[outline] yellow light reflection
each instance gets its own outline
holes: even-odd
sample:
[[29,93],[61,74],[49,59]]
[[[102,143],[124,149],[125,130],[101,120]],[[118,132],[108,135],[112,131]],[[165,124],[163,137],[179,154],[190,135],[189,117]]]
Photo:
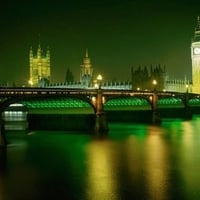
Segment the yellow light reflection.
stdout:
[[149,130],[149,138],[147,139],[146,148],[146,155],[145,162],[146,160],[145,166],[145,170],[147,182],[147,186],[149,193],[150,199],[166,199],[169,187],[169,179],[168,181],[169,175],[169,168],[167,163],[169,163],[170,162],[167,147],[163,140],[161,136],[161,132],[158,127],[153,127],[152,125]]
[[[141,165],[143,165],[143,159],[140,159],[143,157],[142,152],[142,146],[144,146],[137,142],[138,139],[137,136],[133,135],[131,135],[128,139],[125,144],[126,152],[127,158],[128,156],[127,162],[127,166],[130,176],[131,182],[132,180],[133,185],[139,182],[140,180],[140,173],[139,173],[141,169]],[[141,160],[141,162],[137,162],[135,161]]]
[[88,161],[88,171],[87,190],[88,200],[93,200],[93,199],[97,200],[108,199],[117,199],[118,195],[118,188],[116,174],[116,169],[113,169],[117,166],[114,153],[114,149],[117,149],[115,148],[109,148],[111,147],[109,142],[107,141],[95,141],[90,144],[89,145],[87,149]]
[[199,157],[199,153],[195,150],[197,150],[197,146],[200,146],[200,134],[195,132],[194,125],[190,124],[193,122],[189,121],[186,121],[182,123],[183,131],[183,136],[181,139],[181,144],[179,147],[180,157],[180,161],[178,162],[181,173],[182,176],[185,184],[188,191],[198,191],[199,189],[199,182],[197,177],[200,176],[195,172],[199,171],[199,161],[198,163]]
[[186,122],[182,123],[182,126],[185,134],[183,136],[184,145],[188,145],[189,146],[193,145],[193,139],[195,138],[192,139],[193,136],[194,138],[193,129],[193,128],[191,124],[192,123],[188,121],[184,121]]

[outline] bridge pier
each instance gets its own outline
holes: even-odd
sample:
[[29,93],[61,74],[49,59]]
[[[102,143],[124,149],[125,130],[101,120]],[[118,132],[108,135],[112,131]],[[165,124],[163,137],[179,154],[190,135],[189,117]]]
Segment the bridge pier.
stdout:
[[153,124],[157,124],[161,123],[161,120],[160,113],[157,107],[158,97],[156,93],[156,91],[154,91],[152,98],[152,122]]
[[159,110],[157,109],[158,110],[153,110],[152,113],[152,123],[155,124],[160,124],[161,123],[161,119]]
[[7,143],[5,133],[5,129],[3,120],[1,120],[0,123],[0,149],[2,147],[6,147]]
[[108,124],[107,122],[105,113],[103,109],[102,92],[101,88],[98,88],[97,92],[96,105],[96,113],[95,126],[94,130],[95,128],[95,134],[99,135],[103,135],[107,134],[108,130]]
[[189,119],[187,120],[192,119],[192,114],[191,110],[189,106],[186,106],[185,109],[185,118],[186,120]]
[[188,91],[187,89],[185,96],[184,102],[185,108],[185,119],[191,119],[192,118],[192,114],[191,109],[189,105],[189,96]]
[[104,112],[100,113],[96,113],[95,126],[95,134],[100,135],[106,135],[108,131],[108,124],[106,118],[106,116]]

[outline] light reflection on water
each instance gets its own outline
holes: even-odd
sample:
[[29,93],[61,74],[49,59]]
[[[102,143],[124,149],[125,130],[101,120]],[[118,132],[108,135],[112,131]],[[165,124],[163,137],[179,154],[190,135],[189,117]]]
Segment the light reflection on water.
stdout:
[[200,117],[195,117],[192,121],[172,120],[166,120],[159,126],[126,123],[110,124],[110,129],[108,137],[102,139],[98,139],[86,134],[77,134],[61,132],[35,131],[28,135],[12,133],[7,134],[8,138],[11,143],[6,152],[0,151],[0,200],[18,200],[70,199],[92,200],[145,199],[200,199],[200,175],[199,171],[200,167],[200,156],[199,152],[200,140]]
[[165,199],[168,195],[168,187],[169,179],[168,181],[169,173],[169,164],[168,166],[169,160],[169,154],[168,156],[169,149],[168,149],[166,144],[165,143],[159,135],[159,130],[156,128],[151,128],[148,133],[150,138],[149,138],[145,144],[146,147],[144,160],[145,160],[144,166],[145,166],[146,179],[147,188],[149,195],[150,199],[157,199],[158,197],[161,199]]
[[119,186],[117,182],[116,181],[118,175],[117,171],[118,165],[118,157],[116,149],[117,149],[117,146],[113,143],[109,141],[105,140],[98,140],[91,142],[87,147],[86,152],[88,164],[87,168],[88,170],[87,186],[88,188],[87,190],[88,200],[92,200],[94,199],[98,200],[105,199],[117,199],[119,196],[118,192],[119,190]]

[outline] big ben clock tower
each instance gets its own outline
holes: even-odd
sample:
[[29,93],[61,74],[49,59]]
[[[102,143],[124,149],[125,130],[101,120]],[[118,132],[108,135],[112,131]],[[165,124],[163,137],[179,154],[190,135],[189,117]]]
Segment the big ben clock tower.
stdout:
[[197,25],[195,29],[194,37],[192,41],[191,48],[192,67],[192,83],[193,81],[192,92],[195,93],[199,93],[200,95],[200,18],[198,15]]

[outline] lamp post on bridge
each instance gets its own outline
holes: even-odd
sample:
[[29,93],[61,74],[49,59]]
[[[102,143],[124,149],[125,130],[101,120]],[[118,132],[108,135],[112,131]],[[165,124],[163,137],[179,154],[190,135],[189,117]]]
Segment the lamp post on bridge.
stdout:
[[101,83],[103,79],[102,75],[100,73],[97,77],[97,94],[96,109],[96,113],[98,114],[103,112],[103,107],[102,96]]
[[186,94],[188,94],[189,86],[190,85],[186,84]]
[[99,89],[101,89],[101,86],[103,78],[101,74],[100,73],[97,77],[98,90]]
[[96,134],[100,135],[104,135],[108,130],[107,119],[106,121],[105,113],[103,109],[102,91],[102,90],[101,86],[103,78],[102,75],[99,74],[97,77],[97,84],[98,86],[97,90],[96,107],[96,115],[95,130]]
[[157,81],[154,79],[152,82],[153,86],[153,90],[152,103],[152,122],[155,123],[159,123],[161,122],[160,115],[160,114],[157,107],[158,98],[157,93],[156,87],[157,85]]
[[33,85],[33,81],[30,79],[28,82],[29,86],[32,87]]
[[155,79],[152,81],[153,87],[153,91],[155,92],[156,91],[157,81]]
[[186,84],[186,90],[184,103],[185,107],[185,118],[187,119],[191,119],[192,117],[191,108],[190,110],[189,101],[189,84]]

